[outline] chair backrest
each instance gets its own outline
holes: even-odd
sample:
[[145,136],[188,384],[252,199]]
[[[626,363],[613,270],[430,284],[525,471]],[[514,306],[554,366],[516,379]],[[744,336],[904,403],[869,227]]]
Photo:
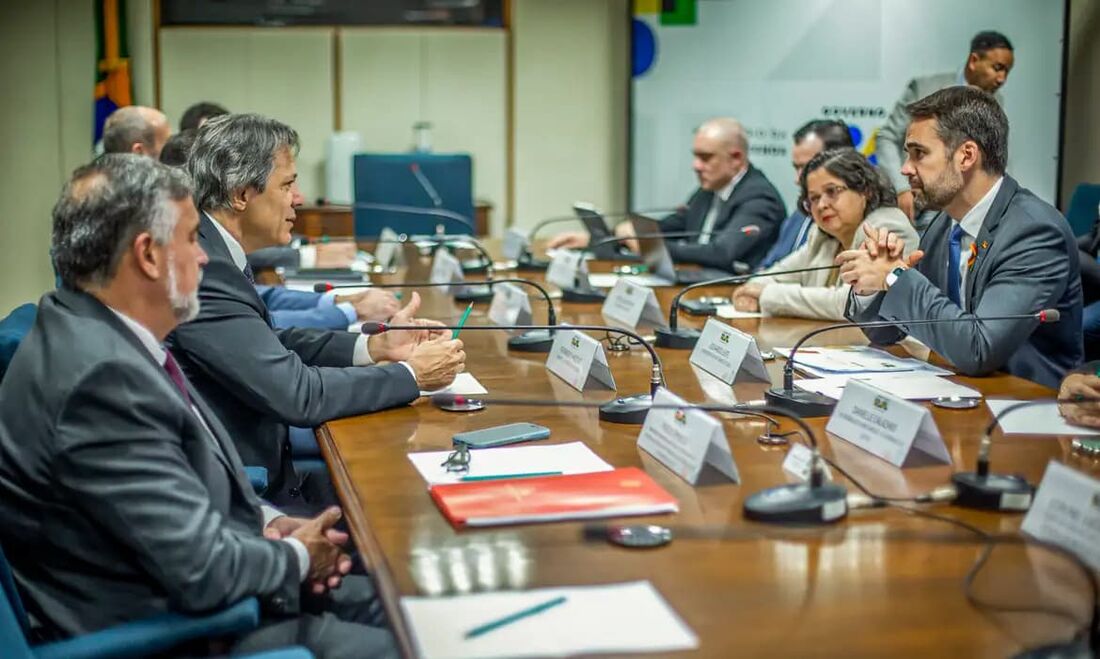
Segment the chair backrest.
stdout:
[[[472,160],[468,154],[436,154],[424,153],[390,154],[365,153],[354,155],[353,166],[355,204],[354,215],[356,237],[363,238],[376,237],[386,226],[399,233],[414,234],[434,234],[436,225],[443,224],[447,233],[470,234],[474,213],[473,199]],[[443,218],[426,213],[421,215],[384,208],[380,205],[422,208],[429,211],[446,211],[465,220]]]
[[0,547],[0,648],[4,649],[3,655],[12,659],[29,659],[33,656],[26,637],[27,617],[20,598],[16,589],[14,579],[5,556]]
[[0,320],[0,379],[1,381],[19,345],[33,326],[37,311],[36,304],[28,303],[16,308],[6,317]]
[[1100,184],[1082,183],[1075,188],[1066,217],[1075,236],[1087,235],[1097,221],[1100,204]]

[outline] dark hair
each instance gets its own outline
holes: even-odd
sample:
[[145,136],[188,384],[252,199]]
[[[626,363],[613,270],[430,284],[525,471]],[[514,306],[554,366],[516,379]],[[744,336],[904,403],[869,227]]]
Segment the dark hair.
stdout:
[[203,125],[191,150],[187,165],[195,187],[195,205],[201,211],[230,209],[234,193],[249,188],[262,192],[274,168],[276,155],[284,148],[296,155],[299,145],[297,132],[282,122],[255,114],[229,114],[211,119]]
[[184,113],[180,121],[180,130],[198,129],[203,120],[222,115],[229,114],[229,111],[224,107],[218,104],[210,102],[199,102],[190,106]]
[[937,133],[949,152],[953,153],[962,143],[969,140],[976,143],[982,154],[982,169],[990,174],[999,175],[1005,172],[1008,154],[1008,120],[1003,110],[992,95],[980,89],[969,86],[951,86],[933,93],[926,97],[908,105],[906,109],[914,120],[935,119]]
[[148,231],[158,244],[169,243],[179,216],[171,202],[189,198],[191,191],[187,175],[181,170],[171,168],[150,158],[133,154],[107,154],[74,171],[53,209],[52,251],[58,273],[63,285],[71,289],[89,285],[105,285],[113,278],[123,255],[138,234]]
[[1010,51],[1014,50],[1012,44],[1005,35],[999,32],[990,30],[978,32],[972,39],[970,45],[970,53],[983,54],[988,50],[999,49],[1006,49]]
[[194,129],[185,129],[171,136],[162,148],[159,159],[162,163],[174,167],[185,167],[192,147],[197,137],[197,131]]
[[852,139],[851,134],[847,126],[843,121],[834,119],[816,119],[808,122],[795,131],[793,138],[794,144],[799,144],[812,134],[816,135],[822,140],[825,150],[855,146]]
[[129,153],[133,144],[139,142],[150,149],[155,142],[155,132],[153,123],[148,120],[139,106],[126,106],[113,111],[105,121],[102,136],[102,144],[105,153]]
[[810,159],[803,169],[800,179],[801,194],[799,200],[799,207],[807,212],[808,197],[807,182],[809,174],[821,168],[843,181],[848,188],[863,195],[867,201],[865,212],[867,214],[881,207],[896,207],[896,194],[887,177],[869,163],[867,159],[853,148],[826,149]]

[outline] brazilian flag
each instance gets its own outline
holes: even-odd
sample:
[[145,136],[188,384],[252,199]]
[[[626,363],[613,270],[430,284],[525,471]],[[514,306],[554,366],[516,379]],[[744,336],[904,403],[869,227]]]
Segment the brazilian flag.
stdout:
[[94,135],[93,144],[98,143],[102,136],[104,124],[108,116],[118,108],[132,104],[131,82],[125,20],[125,0],[94,0],[96,7],[97,53],[96,82],[94,90]]

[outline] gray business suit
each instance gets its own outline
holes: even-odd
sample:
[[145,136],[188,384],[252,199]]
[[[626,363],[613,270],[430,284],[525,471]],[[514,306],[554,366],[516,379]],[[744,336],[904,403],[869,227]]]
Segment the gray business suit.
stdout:
[[[906,107],[910,104],[944,88],[960,85],[960,73],[954,72],[913,78],[909,81],[886,121],[877,134],[875,154],[878,168],[887,174],[897,193],[911,190],[908,179],[899,172],[906,157],[904,145],[906,132],[911,119]],[[1003,97],[999,92],[994,94],[994,98],[1003,106]]]
[[953,221],[944,213],[937,215],[919,244],[925,255],[914,270],[903,273],[887,291],[879,293],[866,308],[850,297],[847,316],[856,322],[908,319],[939,319],[1024,314],[1054,307],[1062,314],[1058,323],[1039,325],[1037,320],[961,322],[911,326],[907,331],[892,327],[864,330],[871,342],[891,344],[910,334],[950,361],[964,375],[984,375],[999,369],[1056,389],[1065,373],[1082,362],[1082,295],[1076,242],[1061,214],[1006,175],[976,238],[977,256],[966,277],[965,309],[960,309],[946,294],[949,235]]
[[212,220],[203,213],[199,230],[200,243],[209,258],[199,290],[201,309],[198,318],[175,329],[166,342],[195,388],[203,395],[232,436],[245,464],[268,467],[271,492],[284,491],[297,485],[290,460],[288,425],[313,427],[336,418],[366,413],[411,402],[420,392],[410,372],[400,364],[365,367],[351,367],[357,335],[346,332],[304,329],[273,330],[269,313],[257,293],[233,261],[227,247]]

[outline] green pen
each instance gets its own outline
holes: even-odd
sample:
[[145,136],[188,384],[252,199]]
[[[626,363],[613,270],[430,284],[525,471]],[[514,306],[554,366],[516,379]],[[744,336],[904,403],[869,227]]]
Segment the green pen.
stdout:
[[485,481],[528,478],[537,477],[562,475],[562,471],[547,471],[545,472],[538,472],[490,475],[467,475],[460,478],[461,482]]
[[568,599],[564,596],[561,596],[519,611],[488,623],[481,625],[470,630],[464,634],[464,639],[473,639],[500,628],[553,608],[565,603]]
[[457,339],[459,336],[461,329],[466,322],[472,310],[473,302],[471,302],[463,313],[457,325],[457,329],[452,330],[452,340]]

